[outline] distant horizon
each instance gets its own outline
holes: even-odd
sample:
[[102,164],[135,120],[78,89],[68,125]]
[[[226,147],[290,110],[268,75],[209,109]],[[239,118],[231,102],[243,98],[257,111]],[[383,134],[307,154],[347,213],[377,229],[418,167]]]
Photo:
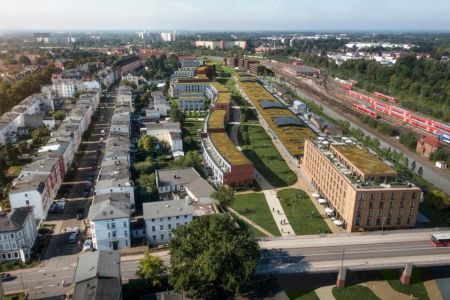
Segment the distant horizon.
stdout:
[[300,31],[304,32],[319,31],[369,31],[384,32],[388,31],[417,32],[450,32],[450,0],[435,0],[427,2],[420,0],[379,0],[375,2],[369,2],[358,0],[324,0],[315,2],[303,0],[230,0],[226,1],[212,0],[130,0],[126,1],[114,0],[101,0],[93,1],[85,0],[69,1],[47,0],[18,0],[14,1],[3,1],[0,13],[0,31],[66,31],[143,30],[158,31],[162,28],[166,31],[182,30],[191,31],[271,31]]

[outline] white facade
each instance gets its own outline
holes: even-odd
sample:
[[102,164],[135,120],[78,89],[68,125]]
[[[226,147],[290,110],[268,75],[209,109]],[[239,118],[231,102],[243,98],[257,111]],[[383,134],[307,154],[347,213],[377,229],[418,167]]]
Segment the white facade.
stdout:
[[11,208],[17,208],[27,206],[32,206],[34,214],[37,219],[44,220],[47,216],[47,214],[53,200],[50,196],[47,188],[42,191],[36,189],[34,190],[23,191],[15,192],[14,190],[10,191],[9,195],[9,199]]
[[180,97],[180,93],[200,93],[204,94],[205,88],[210,83],[206,82],[204,83],[175,83],[171,84],[170,89],[170,93],[171,97],[176,98]]
[[161,37],[164,41],[168,42],[175,41],[176,39],[176,34],[173,32],[161,32]]
[[203,97],[190,97],[188,98],[180,98],[178,102],[178,107],[181,111],[185,112],[190,111],[188,112],[197,111],[204,111],[205,109],[204,101]]
[[[30,258],[30,251],[37,237],[37,229],[35,219],[32,211],[29,211],[27,207],[23,207],[13,211],[8,215],[0,216],[2,225],[7,225],[3,228],[0,228],[0,262],[11,260],[28,259]],[[26,218],[21,220],[23,223],[13,229],[12,226],[8,226],[10,221],[10,217],[18,213],[22,214]],[[4,224],[6,222],[8,225]],[[23,253],[23,257],[21,257]]]
[[93,248],[100,250],[116,250],[131,247],[130,237],[130,233],[129,218],[118,218],[116,219],[111,219],[94,221],[90,221],[92,233]]

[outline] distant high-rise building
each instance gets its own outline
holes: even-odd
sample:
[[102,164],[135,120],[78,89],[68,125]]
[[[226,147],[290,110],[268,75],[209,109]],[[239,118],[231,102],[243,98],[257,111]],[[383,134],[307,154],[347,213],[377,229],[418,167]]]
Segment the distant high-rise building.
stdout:
[[161,37],[164,41],[168,42],[175,41],[176,39],[176,33],[174,32],[161,32]]

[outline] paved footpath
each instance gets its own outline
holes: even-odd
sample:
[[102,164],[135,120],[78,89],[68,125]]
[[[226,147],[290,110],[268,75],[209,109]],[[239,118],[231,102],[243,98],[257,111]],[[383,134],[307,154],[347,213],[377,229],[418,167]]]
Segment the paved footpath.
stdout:
[[277,192],[255,168],[254,172],[255,180],[257,181],[264,193],[266,200],[275,222],[282,236],[295,236],[295,233],[289,222],[280,202],[276,195]]
[[269,237],[273,237],[274,235],[257,224],[255,223],[251,220],[244,216],[240,214],[236,211],[230,207],[228,207],[228,209],[231,213],[235,215],[242,220],[251,226],[258,230],[264,234]]

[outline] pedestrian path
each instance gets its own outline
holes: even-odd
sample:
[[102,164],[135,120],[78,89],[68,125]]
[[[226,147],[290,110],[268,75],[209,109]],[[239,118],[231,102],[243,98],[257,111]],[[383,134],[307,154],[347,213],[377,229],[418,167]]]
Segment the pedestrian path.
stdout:
[[393,289],[388,282],[384,281],[369,281],[362,284],[361,285],[366,287],[370,289],[378,298],[385,300],[411,300],[411,297],[405,294],[399,292]]
[[427,280],[423,282],[426,290],[429,297],[429,299],[438,300],[442,300],[443,298],[441,292],[437,283],[436,280],[432,279],[431,280]]
[[271,213],[276,224],[282,236],[294,236],[295,233],[286,216],[279,200],[276,195],[277,192],[263,176],[255,169],[254,172],[255,176],[255,180],[257,181],[261,188],[264,194]]
[[240,214],[232,208],[228,207],[228,209],[231,213],[235,215],[240,219],[264,234],[269,237],[273,237],[274,235],[263,228],[257,224],[256,224],[251,220],[244,216]]
[[336,285],[330,285],[328,286],[324,286],[319,288],[315,290],[315,292],[317,296],[320,300],[335,300],[335,298],[332,292],[332,291],[335,286]]

